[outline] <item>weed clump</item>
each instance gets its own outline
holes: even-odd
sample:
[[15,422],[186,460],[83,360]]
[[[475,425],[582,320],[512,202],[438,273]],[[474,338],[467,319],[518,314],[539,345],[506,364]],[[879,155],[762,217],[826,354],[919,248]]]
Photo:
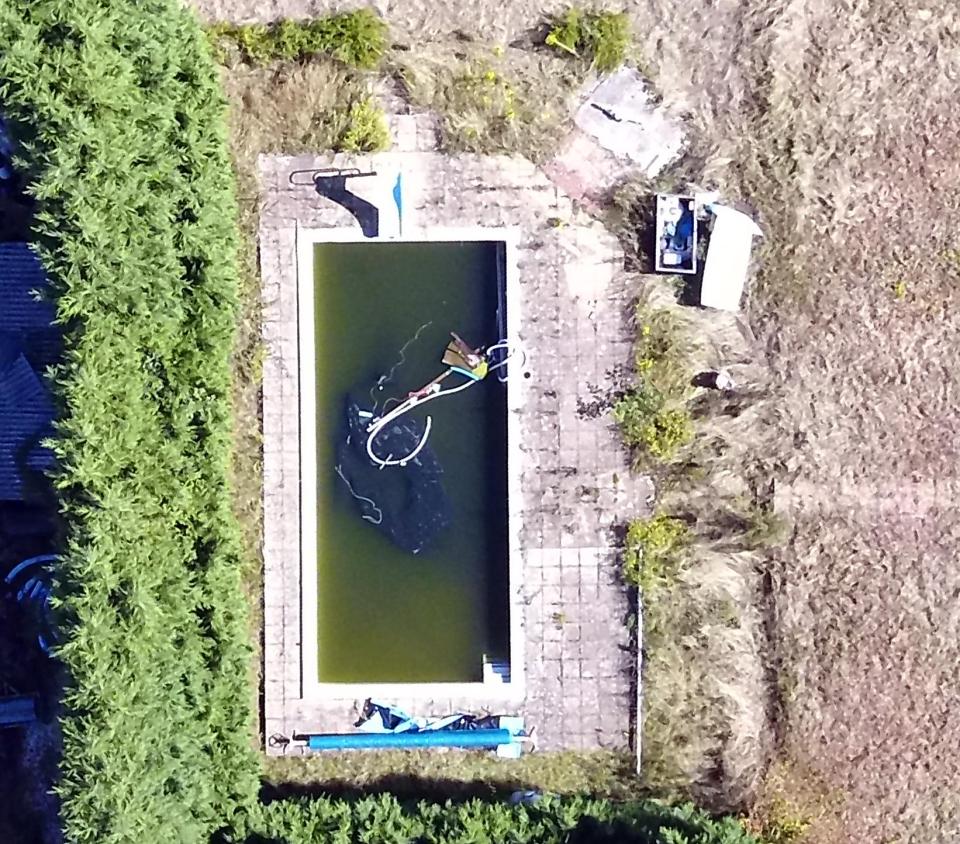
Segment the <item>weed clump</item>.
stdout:
[[619,423],[624,441],[630,446],[641,451],[646,456],[659,460],[668,460],[674,456],[680,447],[690,442],[693,436],[693,427],[689,412],[683,408],[668,406],[662,393],[654,387],[637,386],[633,388],[618,399],[613,408],[614,419]]
[[383,110],[372,96],[352,102],[347,113],[347,125],[337,145],[340,150],[347,152],[375,152],[387,149],[390,145],[390,136]]
[[553,22],[552,27],[545,40],[546,45],[591,63],[600,72],[609,73],[620,67],[626,60],[631,41],[629,17],[624,12],[592,11],[573,6]]
[[640,382],[625,393],[614,403],[613,414],[626,444],[637,451],[640,459],[668,461],[693,438],[693,422],[686,401],[689,391],[686,341],[681,323],[668,309],[650,310],[642,304],[637,311],[636,320],[639,326],[634,365]]
[[557,111],[547,108],[537,94],[532,94],[526,81],[504,73],[488,61],[477,59],[451,66],[438,65],[432,73],[403,68],[401,79],[411,100],[437,111],[441,116],[441,146],[445,151],[491,154],[521,151],[530,157],[537,158],[536,151],[545,148],[555,135]]
[[282,20],[268,25],[259,24],[239,25],[228,23],[215,24],[206,30],[215,58],[222,63],[227,62],[232,54],[238,54],[243,61],[254,64],[264,64],[274,61],[297,61],[318,55],[328,55],[350,66],[372,70],[378,66],[386,48],[387,38],[387,25],[376,13],[368,9],[358,10],[307,21]]
[[449,98],[454,107],[443,116],[444,135],[451,147],[470,152],[484,152],[500,149],[507,149],[512,146],[518,120],[518,99],[513,83],[501,73],[489,68],[469,67],[454,75],[448,89]]
[[623,576],[625,581],[638,587],[648,599],[658,588],[672,585],[682,565],[686,548],[690,541],[689,530],[682,520],[659,513],[647,519],[636,520],[628,526],[623,566]]
[[440,118],[440,150],[451,153],[520,154],[534,162],[543,162],[552,156],[564,134],[562,126],[567,119],[569,97],[581,80],[569,62],[554,54],[536,54],[519,49],[484,49],[467,47],[464,54],[452,56],[449,51],[427,46],[415,57],[391,56],[394,76],[402,86],[407,99],[418,107],[436,112]]
[[703,395],[695,389],[693,375],[718,367],[721,347],[736,348],[734,339],[700,323],[699,316],[676,308],[665,285],[650,285],[635,311],[634,382],[613,406],[613,415],[641,467],[657,475],[658,508],[650,517],[629,524],[622,559],[623,582],[638,588],[642,615],[642,776],[646,786],[671,799],[691,796],[722,812],[744,804],[754,790],[765,741],[759,727],[764,721],[766,703],[761,655],[762,631],[760,615],[754,603],[756,552],[774,542],[782,529],[764,490],[753,488],[717,468],[719,457],[750,417],[743,404],[740,417],[696,418],[692,415]]
[[809,821],[804,818],[786,815],[760,824],[756,824],[744,819],[742,823],[744,829],[756,837],[761,844],[795,844],[803,839],[809,830],[811,825]]

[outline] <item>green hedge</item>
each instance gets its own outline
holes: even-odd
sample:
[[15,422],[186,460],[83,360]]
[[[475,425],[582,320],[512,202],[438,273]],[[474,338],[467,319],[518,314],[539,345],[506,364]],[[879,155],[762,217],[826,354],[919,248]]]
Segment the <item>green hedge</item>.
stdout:
[[329,798],[279,801],[258,807],[234,835],[222,839],[231,844],[295,844],[371,842],[382,844],[565,844],[756,844],[756,839],[747,833],[739,821],[731,818],[716,820],[690,806],[671,807],[652,800],[621,805],[603,800],[547,798],[530,807],[473,801],[461,804],[420,803],[409,807],[388,794],[355,801]]
[[239,546],[227,481],[230,446],[229,361],[236,303],[236,216],[219,81],[202,30],[178,0],[21,0],[0,5],[0,107],[12,123],[38,205],[35,240],[57,296],[57,312],[65,330],[63,363],[54,375],[61,415],[55,447],[64,536],[56,589],[61,637],[59,655],[68,676],[62,715],[63,755],[60,791],[65,838],[71,842],[200,842],[256,798],[257,766],[250,745],[250,702],[246,610],[240,587]]

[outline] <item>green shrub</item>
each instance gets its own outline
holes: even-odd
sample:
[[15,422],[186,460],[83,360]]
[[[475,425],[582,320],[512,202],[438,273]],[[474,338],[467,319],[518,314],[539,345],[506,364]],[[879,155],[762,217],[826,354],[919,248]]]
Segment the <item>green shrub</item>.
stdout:
[[625,392],[613,405],[613,414],[626,444],[637,451],[640,458],[657,461],[669,461],[679,449],[693,439],[693,421],[686,402],[690,387],[687,340],[680,320],[668,309],[651,309],[641,304],[636,311],[637,336],[633,362],[640,383]]
[[625,581],[640,588],[646,599],[657,589],[673,583],[682,564],[685,550],[691,539],[689,531],[684,522],[661,513],[649,518],[632,522],[628,527],[623,566],[623,576]]
[[613,416],[620,426],[622,436],[627,445],[638,450],[643,456],[663,461],[671,459],[680,447],[690,442],[693,436],[693,425],[689,411],[682,407],[668,407],[662,394],[654,387],[642,385],[628,391],[616,401],[613,407]]
[[672,311],[664,308],[652,309],[642,304],[637,307],[634,319],[637,329],[634,353],[634,365],[637,372],[646,380],[654,383],[661,392],[671,398],[682,399],[688,395],[690,384],[689,345],[685,329],[679,317]]
[[250,736],[251,698],[246,607],[240,589],[239,542],[227,479],[231,442],[230,359],[236,303],[236,211],[218,75],[198,24],[178,0],[50,0],[0,4],[0,103],[22,145],[23,166],[37,201],[35,241],[53,289],[63,334],[63,360],[51,379],[60,411],[54,448],[59,464],[53,481],[60,503],[63,536],[54,590],[61,643],[57,653],[66,675],[61,716],[63,751],[59,785],[65,840],[78,844],[201,842],[257,797],[258,777]]
[[250,24],[237,28],[235,40],[239,49],[246,60],[259,64],[265,63],[282,57],[281,48],[275,36],[276,30],[271,26],[259,24]]
[[619,804],[603,800],[546,798],[531,807],[475,801],[441,804],[422,802],[412,807],[400,803],[389,794],[352,801],[325,798],[281,801],[257,808],[227,840],[232,843],[311,844],[322,841],[341,842],[423,842],[427,844],[475,844],[479,842],[510,842],[514,844],[590,844],[595,841],[623,844],[756,844],[756,840],[733,818],[714,819],[688,805],[674,807],[653,801]]
[[563,15],[554,21],[545,41],[547,45],[588,61],[601,72],[608,73],[617,69],[625,62],[631,41],[629,17],[624,12],[588,11],[573,6]]
[[387,44],[387,26],[375,12],[369,9],[359,9],[354,11],[306,21],[285,20],[266,25],[259,24],[237,25],[226,23],[215,24],[207,29],[207,35],[217,59],[223,63],[233,51],[237,51],[244,60],[258,65],[277,60],[299,60],[318,54],[329,55],[350,66],[372,69],[379,65]]
[[353,103],[350,107],[347,116],[347,126],[338,143],[338,149],[348,152],[375,152],[387,149],[390,145],[391,140],[384,113],[374,97],[367,97]]

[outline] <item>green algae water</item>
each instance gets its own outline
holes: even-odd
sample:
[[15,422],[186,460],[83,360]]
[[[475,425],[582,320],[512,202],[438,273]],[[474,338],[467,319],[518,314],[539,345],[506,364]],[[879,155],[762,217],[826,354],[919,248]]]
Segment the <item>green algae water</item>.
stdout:
[[[480,682],[483,654],[505,660],[509,651],[506,448],[506,388],[493,376],[456,395],[440,398],[409,414],[421,424],[427,414],[434,420],[428,443],[443,468],[442,483],[450,502],[451,523],[427,548],[415,555],[400,549],[382,530],[366,521],[345,482],[337,475],[338,451],[345,439],[348,395],[370,404],[370,389],[380,403],[422,387],[446,368],[440,361],[452,330],[473,347],[497,342],[498,273],[503,271],[502,246],[492,242],[372,243],[321,243],[315,247],[316,405],[317,456],[318,674],[320,682]],[[391,382],[376,390],[377,379],[397,364]],[[443,388],[463,382],[459,376],[450,376]]]

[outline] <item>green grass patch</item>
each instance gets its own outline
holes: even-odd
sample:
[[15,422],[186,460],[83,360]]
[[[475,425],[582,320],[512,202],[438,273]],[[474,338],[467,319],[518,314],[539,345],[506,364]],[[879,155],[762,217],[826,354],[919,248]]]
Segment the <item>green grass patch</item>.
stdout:
[[504,151],[513,147],[521,116],[518,111],[522,106],[519,102],[515,86],[510,79],[494,69],[479,67],[464,67],[452,77],[447,91],[452,107],[443,115],[443,130],[449,148],[470,152]]
[[397,62],[393,73],[403,85],[409,100],[420,107],[434,111],[440,116],[441,150],[453,153],[520,154],[535,162],[544,161],[552,155],[564,133],[562,126],[568,115],[568,99],[579,79],[565,61],[552,55],[538,55],[512,48],[499,52],[467,47],[468,55],[461,59],[453,57],[449,50],[432,46],[414,55],[391,57]]
[[218,73],[194,16],[175,0],[55,0],[0,5],[0,102],[22,146],[23,167],[37,201],[35,241],[55,294],[65,353],[52,381],[60,413],[54,447],[59,465],[54,481],[62,518],[62,541],[54,591],[65,679],[61,717],[63,750],[58,790],[65,840],[77,843],[202,841],[257,797],[258,771],[250,740],[250,673],[246,605],[240,589],[240,546],[227,477],[231,445],[230,368],[237,305],[236,208]]
[[401,799],[460,800],[471,798],[502,800],[518,789],[533,789],[563,795],[587,795],[615,800],[628,800],[637,796],[639,784],[635,771],[635,757],[628,752],[607,751],[530,753],[506,765],[495,756],[485,752],[457,751],[444,752],[396,750],[358,753],[327,753],[301,758],[266,758],[264,775],[268,790],[283,793],[287,790],[317,789],[329,794],[388,791]]
[[229,23],[214,24],[207,29],[207,36],[217,59],[223,64],[236,54],[244,61],[255,64],[263,64],[275,61],[303,60],[317,55],[328,55],[348,65],[372,70],[378,66],[387,46],[387,27],[384,21],[369,8],[352,11],[306,21],[284,20],[265,25],[257,24],[236,25]]
[[449,66],[438,66],[430,73],[407,67],[401,70],[400,77],[413,101],[437,110],[441,117],[442,148],[450,152],[492,153],[511,152],[525,146],[526,135],[536,132],[541,122],[542,104],[533,105],[523,88],[514,78],[485,61],[476,60]]
[[552,21],[550,30],[544,42],[552,48],[591,63],[600,73],[609,73],[620,67],[626,61],[631,43],[630,21],[626,13],[620,12],[586,10],[580,7],[571,7],[561,16]]

